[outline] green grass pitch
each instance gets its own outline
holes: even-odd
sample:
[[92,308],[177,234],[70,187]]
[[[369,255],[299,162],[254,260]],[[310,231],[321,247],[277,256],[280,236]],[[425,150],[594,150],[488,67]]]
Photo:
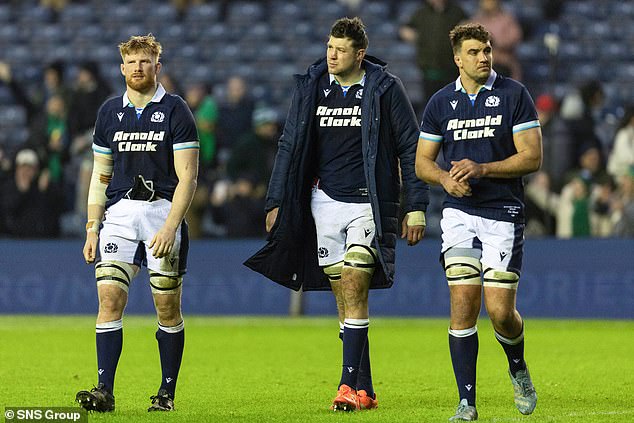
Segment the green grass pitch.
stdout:
[[[90,415],[90,422],[444,422],[453,412],[458,400],[448,351],[446,319],[400,319],[377,317],[371,319],[370,335],[374,379],[379,401],[378,410],[355,413],[333,413],[329,409],[340,375],[341,349],[336,318],[186,317],[186,346],[173,413],[148,413],[149,396],[156,393],[160,379],[159,360],[155,338],[156,323],[154,317],[128,316],[124,319],[124,348],[116,379],[116,412],[103,415]],[[515,409],[504,355],[486,319],[479,321],[480,353],[478,363],[478,409],[481,422],[634,422],[634,359],[634,321],[541,320],[528,318],[526,322],[526,354],[539,397],[537,408],[533,416],[523,416]],[[73,406],[75,393],[96,383],[94,316],[0,316],[0,406]]]

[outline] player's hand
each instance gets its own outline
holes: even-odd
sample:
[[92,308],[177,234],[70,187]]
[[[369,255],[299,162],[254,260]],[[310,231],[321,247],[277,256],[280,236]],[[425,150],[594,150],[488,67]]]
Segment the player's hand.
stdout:
[[89,264],[94,262],[96,258],[97,247],[98,243],[98,234],[94,232],[87,232],[85,244],[83,249],[83,253],[86,263]]
[[162,258],[170,254],[172,250],[175,241],[176,233],[176,229],[168,228],[170,227],[163,226],[154,236],[148,246],[152,251],[152,255],[156,258]]
[[462,197],[471,195],[471,187],[467,181],[459,182],[452,178],[449,173],[443,173],[440,179],[440,183],[448,194],[455,197]]
[[280,207],[277,207],[272,209],[267,213],[266,218],[266,232],[270,232],[275,223],[277,219],[279,208]]
[[479,178],[484,176],[484,170],[482,165],[471,160],[467,159],[463,159],[459,161],[451,161],[452,168],[449,170],[449,174],[452,178],[458,182],[467,182],[471,178]]
[[406,214],[402,222],[402,231],[401,238],[407,238],[408,245],[411,246],[415,245],[423,239],[426,227],[424,221],[424,215],[423,211],[418,213],[423,213],[422,218],[422,223],[420,224],[409,225],[410,213]]

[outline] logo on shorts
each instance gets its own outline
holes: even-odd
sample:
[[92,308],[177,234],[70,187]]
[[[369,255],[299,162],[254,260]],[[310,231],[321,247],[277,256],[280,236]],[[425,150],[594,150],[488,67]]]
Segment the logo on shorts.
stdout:
[[500,258],[502,262],[508,254],[507,252],[500,252]]
[[320,258],[325,258],[329,256],[329,251],[324,247],[319,247],[318,252],[319,259]]
[[117,244],[113,243],[107,243],[104,248],[104,252],[107,253],[115,253],[118,251],[118,247]]
[[372,230],[370,229],[364,228],[364,232],[366,238],[367,237],[372,233]]

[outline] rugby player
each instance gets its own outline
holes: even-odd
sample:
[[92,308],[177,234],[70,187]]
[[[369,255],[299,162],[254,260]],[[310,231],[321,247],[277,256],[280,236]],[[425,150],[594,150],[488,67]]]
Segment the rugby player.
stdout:
[[97,262],[95,269],[99,306],[96,324],[96,339],[98,370],[98,385],[92,389],[78,392],[75,399],[86,410],[106,412],[115,410],[114,385],[115,373],[122,348],[123,336],[123,313],[127,302],[129,286],[142,265],[148,268],[150,284],[158,319],[157,338],[162,372],[161,382],[157,394],[152,396],[149,411],[173,411],[176,385],[184,348],[184,325],[181,309],[181,287],[187,264],[188,244],[188,230],[184,217],[196,189],[199,143],[194,119],[187,105],[180,97],[168,93],[156,80],[161,68],[160,57],[163,46],[151,35],[133,37],[118,46],[122,59],[121,72],[125,79],[127,89],[124,94],[106,101],[98,113],[93,140],[94,166],[89,190],[87,232],[83,253],[86,263]]
[[[516,308],[516,296],[521,270],[524,239],[524,212],[522,176],[538,170],[542,160],[541,132],[534,104],[526,88],[518,82],[497,74],[493,69],[493,57],[490,33],[480,24],[457,25],[450,33],[450,39],[459,73],[458,79],[435,93],[424,111],[416,159],[416,173],[419,178],[431,184],[442,185],[446,192],[441,222],[442,236],[441,259],[449,285],[451,312],[449,332],[449,348],[459,394],[459,406],[450,420],[472,421],[477,419],[476,400],[476,365],[478,350],[477,320],[480,312],[482,296],[497,338],[508,358],[509,374],[515,393],[515,403],[521,414],[531,414],[536,406],[537,396],[524,357],[524,322]],[[438,165],[435,160],[442,148],[444,162]]]
[[266,229],[270,232],[269,243],[245,264],[275,281],[297,290],[333,290],[339,317],[339,335],[343,342],[343,365],[337,393],[331,406],[335,410],[353,411],[376,408],[378,404],[372,383],[368,336],[369,321],[368,296],[370,288],[390,288],[394,277],[395,245],[399,230],[398,226],[401,179],[404,185],[404,216],[400,234],[411,245],[417,244],[424,236],[426,207],[428,203],[428,186],[416,178],[414,164],[418,132],[415,114],[400,80],[386,70],[386,64],[366,54],[368,40],[364,25],[359,18],[341,18],[333,24],[326,47],[326,56],[313,64],[305,75],[297,76],[296,87],[280,143],[267,195]]

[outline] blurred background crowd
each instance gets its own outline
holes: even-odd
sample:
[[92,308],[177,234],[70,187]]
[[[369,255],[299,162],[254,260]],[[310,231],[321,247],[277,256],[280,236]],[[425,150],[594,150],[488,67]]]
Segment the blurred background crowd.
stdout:
[[[153,33],[164,47],[160,80],[167,90],[185,98],[196,118],[201,144],[199,187],[187,217],[192,237],[264,237],[264,198],[279,136],[294,85],[293,74],[304,72],[311,63],[325,55],[325,42],[332,22],[342,16],[359,16],[365,21],[370,39],[369,54],[382,58],[402,80],[420,119],[428,96],[457,77],[447,33],[457,22],[478,21],[493,33],[495,70],[524,82],[535,100],[543,132],[544,160],[542,170],[526,179],[527,237],[634,237],[634,2],[615,0],[417,0],[245,1],[181,0],[5,0],[0,3],[0,237],[25,238],[83,237],[87,194],[92,164],[91,137],[97,109],[107,97],[122,94],[125,86],[120,71],[117,44],[135,34]],[[439,236],[438,222],[443,192],[434,186],[428,216],[427,236]]]

